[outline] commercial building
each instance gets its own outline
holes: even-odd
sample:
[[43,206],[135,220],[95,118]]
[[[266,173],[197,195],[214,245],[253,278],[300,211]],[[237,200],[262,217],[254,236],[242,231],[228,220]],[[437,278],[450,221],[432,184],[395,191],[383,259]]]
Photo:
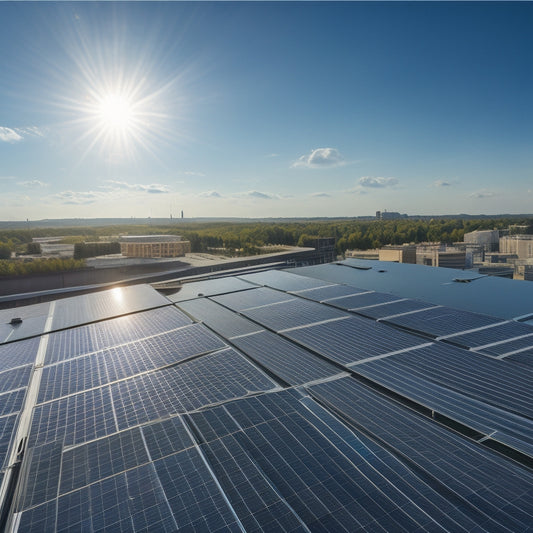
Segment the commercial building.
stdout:
[[123,256],[129,257],[146,258],[161,258],[180,257],[191,251],[190,242],[183,240],[181,236],[175,235],[145,235],[141,236],[121,236],[120,239],[121,252]]
[[403,263],[407,263],[416,264],[416,258],[417,254],[416,245],[392,245],[383,247],[379,251],[379,261],[387,261]]
[[500,252],[507,254],[515,254],[519,260],[526,260],[533,257],[533,235],[508,235],[500,238]]
[[465,233],[463,239],[465,243],[473,244],[482,246],[486,253],[493,252],[498,252],[499,242],[500,238],[498,230],[479,230],[481,231],[476,231]]

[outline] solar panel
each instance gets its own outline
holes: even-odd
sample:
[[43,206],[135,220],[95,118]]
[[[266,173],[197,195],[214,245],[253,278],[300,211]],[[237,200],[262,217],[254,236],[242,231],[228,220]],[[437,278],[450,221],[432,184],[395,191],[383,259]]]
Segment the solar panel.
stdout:
[[355,311],[358,314],[377,320],[382,318],[389,317],[394,315],[406,313],[434,307],[434,305],[429,303],[411,299],[406,299],[398,301],[359,309]]
[[0,394],[0,417],[13,413],[20,411],[23,403],[26,392],[26,387],[11,391]]
[[446,342],[467,348],[473,348],[482,346],[493,343],[512,339],[516,337],[527,335],[532,335],[529,341],[533,346],[533,327],[517,322],[512,321],[498,324],[493,327],[483,329],[479,331],[453,336],[446,339]]
[[199,299],[187,301],[179,304],[180,308],[208,326],[217,333],[227,338],[259,331],[262,331],[261,327],[246,319],[232,311],[213,301],[205,298],[199,298]]
[[251,308],[278,302],[294,300],[294,297],[283,292],[268,288],[262,287],[256,289],[212,297],[211,299],[235,311],[241,311],[245,309]]
[[304,298],[319,302],[329,299],[343,296],[347,296],[367,292],[369,292],[365,289],[360,289],[344,285],[336,285],[328,285],[323,287],[294,291],[290,291],[297,295]]
[[346,310],[355,310],[366,307],[400,300],[399,297],[384,293],[374,292],[368,292],[327,300],[324,302],[330,305]]
[[329,283],[304,276],[301,276],[288,271],[272,270],[239,276],[239,278],[259,285],[263,285],[285,291],[295,291],[313,288],[323,287],[329,285]]
[[171,415],[194,410],[204,406],[262,391],[274,389],[277,385],[231,348],[175,366],[116,383],[111,386],[113,402],[119,429],[123,429]]
[[193,299],[204,296],[211,296],[250,289],[256,286],[234,277],[228,277],[226,278],[221,278],[194,282],[184,283],[178,292],[168,295],[168,299],[174,302],[179,302]]
[[233,339],[232,343],[247,355],[274,374],[290,385],[297,385],[324,378],[330,377],[339,373],[338,369],[306,350],[301,348],[269,331],[265,331]]
[[243,309],[242,314],[264,326],[277,332],[282,331],[286,329],[308,325],[315,323],[324,321],[344,318],[350,316],[346,313],[317,303],[299,298],[300,299],[244,310]]
[[421,338],[372,321],[355,317],[344,320],[330,322],[284,332],[283,335],[316,352],[340,364],[349,365],[370,358],[422,345],[426,342]]
[[112,289],[64,299],[56,301],[52,326],[52,330],[63,329],[126,314],[167,305],[171,302],[148,285],[134,285],[125,287],[119,287]]
[[519,339],[511,340],[499,343],[500,342],[487,346],[482,346],[474,349],[478,351],[482,353],[496,357],[516,351],[526,349],[530,347],[533,348],[533,336],[528,336]]
[[[493,518],[501,525],[491,524],[494,529],[508,527],[513,530],[521,530],[528,525],[533,508],[531,495],[531,474],[507,461],[498,455],[406,409],[350,378],[346,378],[313,386],[308,389],[316,397],[341,413],[356,427],[363,429],[376,440],[405,459],[409,468],[411,461],[424,471],[426,476],[430,476],[462,499],[465,505],[459,505],[462,511],[473,518],[478,525],[483,518],[482,513]],[[449,516],[456,517],[458,513],[450,513],[449,504],[443,503],[442,507]]]
[[31,374],[33,366],[31,365],[27,365],[25,366],[5,371],[0,373],[0,394],[4,392],[24,387],[28,384]]
[[141,427],[142,431],[151,459],[156,460],[161,458],[183,450],[190,447],[194,444],[180,417],[174,417],[164,421]]
[[[7,309],[0,310],[0,343],[9,342],[42,334],[48,315],[50,307],[50,302]],[[22,318],[22,323],[11,325],[10,323],[13,318]]]
[[35,338],[24,340],[3,345],[0,346],[0,372],[28,364],[33,363],[35,360],[40,341],[38,337]]
[[533,369],[533,349],[528,349],[505,357],[505,361],[515,362],[527,367]]
[[510,365],[505,362],[450,346],[433,343],[432,345],[391,356],[385,361],[381,361],[381,368],[399,374],[406,373],[435,383],[508,411],[533,418],[533,372]]
[[0,417],[0,471],[3,469],[5,461],[14,432],[17,419],[17,414],[12,414],[12,415]]
[[449,335],[502,322],[502,319],[500,319],[484,315],[454,309],[447,307],[439,307],[416,313],[385,319],[385,321],[398,326],[430,335],[436,337]]

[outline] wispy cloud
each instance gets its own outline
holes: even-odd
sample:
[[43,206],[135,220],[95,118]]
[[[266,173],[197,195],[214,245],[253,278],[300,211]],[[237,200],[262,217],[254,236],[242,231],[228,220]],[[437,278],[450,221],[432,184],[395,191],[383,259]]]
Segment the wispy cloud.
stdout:
[[47,187],[49,184],[36,179],[34,180],[18,182],[18,185],[29,188],[38,188]]
[[452,183],[448,181],[441,180],[437,180],[435,181],[434,182],[434,186],[437,187],[448,187],[452,186]]
[[290,166],[294,168],[300,167],[309,168],[319,168],[340,166],[345,164],[344,158],[338,150],[334,148],[320,148],[312,150],[308,155],[303,155]]
[[366,176],[360,178],[358,182],[362,187],[377,188],[381,188],[390,187],[398,184],[398,179],[391,177],[374,177]]
[[53,196],[53,198],[60,201],[61,203],[69,205],[86,205],[94,203],[103,198],[101,197],[105,196],[98,192],[88,191],[84,192],[68,191],[63,191]]
[[0,141],[11,143],[19,142],[19,141],[23,140],[23,137],[13,129],[5,127],[0,127]]
[[265,193],[258,191],[249,191],[245,193],[244,194],[244,195],[250,198],[261,199],[270,199],[268,200],[275,198],[275,196],[270,194]]
[[159,184],[131,184],[127,182],[111,180],[107,180],[105,181],[111,185],[102,187],[104,188],[123,189],[133,191],[150,193],[151,194],[166,194],[171,192],[169,187],[165,185]]
[[201,172],[191,171],[184,171],[183,174],[187,176],[205,177],[205,174]]
[[332,195],[328,193],[322,192],[315,192],[317,193],[313,193],[309,196],[318,198],[325,197],[331,197]]
[[213,191],[206,191],[199,194],[200,197],[205,198],[222,198],[222,195],[216,191],[212,190]]
[[469,195],[469,198],[480,199],[491,198],[497,195],[495,192],[483,189],[485,190],[474,192]]

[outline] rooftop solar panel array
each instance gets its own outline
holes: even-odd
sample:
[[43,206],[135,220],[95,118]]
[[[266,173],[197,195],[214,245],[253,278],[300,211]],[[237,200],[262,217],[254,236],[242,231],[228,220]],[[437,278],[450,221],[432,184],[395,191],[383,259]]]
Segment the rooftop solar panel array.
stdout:
[[447,342],[466,348],[475,348],[501,342],[510,340],[519,337],[532,336],[529,340],[533,346],[533,327],[519,322],[510,321],[495,325],[491,327],[469,333],[461,334],[452,336],[446,339]]
[[514,339],[512,340],[497,342],[473,348],[477,352],[496,357],[503,357],[519,351],[526,350],[529,348],[533,348],[533,335]]
[[[533,475],[527,466],[533,459],[533,417],[530,369],[516,356],[528,357],[530,349],[517,342],[529,338],[521,324],[498,323],[486,316],[456,313],[450,308],[431,309],[413,300],[371,304],[376,312],[364,318],[347,311],[361,291],[285,272],[262,272],[253,275],[188,284],[176,301],[181,310],[149,288],[93,294],[50,304],[45,315],[44,336],[0,345],[0,498],[14,497],[0,502],[0,520],[10,532],[75,531],[418,531],[525,531],[533,521]],[[441,336],[441,328],[456,331],[459,343],[471,343],[477,353],[439,341],[428,340],[427,336]],[[496,355],[482,352],[506,344],[511,351]],[[422,316],[413,322],[391,325],[395,319]],[[327,304],[340,300],[345,311]],[[390,324],[375,320],[395,315]],[[401,327],[414,329],[419,335],[402,331]]]
[[362,308],[370,307],[400,300],[400,298],[389,294],[376,292],[366,292],[364,293],[327,300],[324,302],[330,305],[346,310],[356,310]]
[[355,310],[356,313],[376,320],[397,315],[416,312],[421,310],[430,308],[435,306],[429,303],[411,299],[403,299],[388,303],[372,306],[360,308]]

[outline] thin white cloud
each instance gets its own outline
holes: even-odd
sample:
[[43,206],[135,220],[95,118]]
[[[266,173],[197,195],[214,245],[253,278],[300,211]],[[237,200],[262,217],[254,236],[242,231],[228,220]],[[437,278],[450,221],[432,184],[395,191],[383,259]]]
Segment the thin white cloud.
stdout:
[[31,136],[44,137],[44,133],[43,130],[36,126],[31,126],[27,127],[21,128],[16,128],[16,132],[21,135],[25,137],[26,136]]
[[437,187],[448,187],[452,186],[452,183],[448,181],[442,180],[437,180],[435,181],[434,182],[434,186]]
[[38,188],[47,187],[49,184],[46,183],[36,179],[34,180],[18,182],[18,186],[19,185],[29,188]]
[[203,198],[222,198],[222,195],[216,191],[212,190],[213,191],[206,191],[199,194],[200,197]]
[[11,143],[18,142],[24,139],[23,138],[23,137],[13,129],[5,127],[0,127],[0,141]]
[[381,188],[390,187],[398,184],[398,179],[391,177],[374,177],[366,176],[360,178],[358,182],[362,187],[377,188]]
[[246,196],[251,198],[260,199],[272,199],[276,196],[269,194],[258,191],[250,191],[245,193]]
[[319,168],[340,166],[345,164],[344,158],[338,150],[334,148],[320,148],[312,150],[308,155],[303,155],[290,166],[294,168],[300,167],[309,168]]
[[150,193],[151,194],[166,194],[171,192],[169,187],[165,185],[157,184],[131,184],[127,182],[112,180],[106,180],[106,184],[107,183],[111,184],[108,186],[104,186],[104,188],[119,189],[123,189],[133,191]]
[[192,176],[203,177],[205,176],[205,174],[201,172],[191,171],[184,171],[183,174],[188,176]]
[[312,193],[310,196],[318,198],[325,197],[331,197],[332,195],[328,193],[322,192],[315,192],[317,193]]
[[492,198],[492,197],[496,196],[496,193],[492,191],[486,190],[482,190],[480,191],[474,192],[469,195],[469,198],[478,199]]
[[92,191],[81,192],[69,191],[64,191],[53,196],[53,198],[60,201],[61,203],[69,205],[86,205],[94,203],[99,200],[106,196],[101,193],[96,192]]

